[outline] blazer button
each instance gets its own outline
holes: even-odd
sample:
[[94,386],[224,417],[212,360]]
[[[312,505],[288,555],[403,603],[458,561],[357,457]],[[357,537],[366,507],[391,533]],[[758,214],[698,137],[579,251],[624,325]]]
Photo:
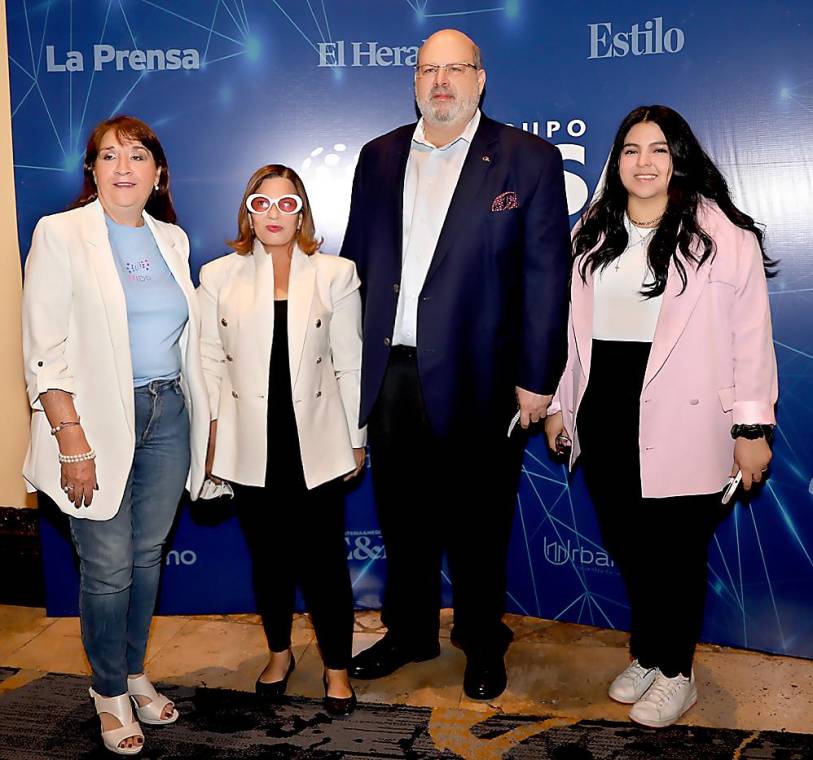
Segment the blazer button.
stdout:
[[699,399],[693,398],[695,399],[690,399],[689,402],[690,405],[698,405],[699,403]]
[[386,346],[390,346],[391,341],[389,337],[386,337],[384,340],[384,345]]
[[320,364],[322,362],[322,358],[321,356],[316,358],[316,364]]
[[315,394],[316,399],[317,398],[321,397],[322,393],[321,391],[317,391]]
[[395,283],[394,285],[393,283],[393,290],[395,294],[398,294],[400,290],[400,285],[399,283]]
[[38,367],[42,367],[43,365],[43,361],[38,361],[37,364]]
[[321,323],[321,319],[317,319],[315,323],[315,327],[317,328],[321,327],[322,321]]
[[227,354],[226,357],[227,361],[231,362],[233,361],[233,357],[231,355]]
[[228,325],[228,323],[226,319],[225,318],[221,318],[221,325],[225,327],[229,326]]
[[240,398],[239,397],[236,391],[232,390],[232,397],[236,399]]

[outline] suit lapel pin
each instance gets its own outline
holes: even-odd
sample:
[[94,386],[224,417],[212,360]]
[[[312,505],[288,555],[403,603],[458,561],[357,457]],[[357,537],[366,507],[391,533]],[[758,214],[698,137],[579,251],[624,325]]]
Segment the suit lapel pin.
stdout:
[[481,159],[485,162],[490,162],[490,157],[487,155],[483,155]]

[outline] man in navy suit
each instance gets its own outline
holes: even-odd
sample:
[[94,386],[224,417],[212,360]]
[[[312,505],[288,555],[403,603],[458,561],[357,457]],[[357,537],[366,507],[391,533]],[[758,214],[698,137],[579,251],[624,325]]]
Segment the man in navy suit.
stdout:
[[[558,150],[540,138],[488,119],[478,108],[486,78],[477,45],[460,31],[444,30],[432,35],[420,50],[415,80],[416,97],[422,118],[372,141],[362,148],[354,179],[350,216],[341,255],[354,260],[362,281],[364,336],[360,424],[368,424],[373,484],[387,556],[387,578],[382,615],[388,634],[354,659],[349,673],[356,678],[381,678],[406,663],[438,656],[441,555],[447,549],[454,599],[452,641],[468,655],[463,689],[470,698],[491,699],[503,692],[507,682],[503,657],[513,634],[503,622],[507,552],[527,427],[543,418],[564,367],[570,246],[562,161]],[[521,424],[509,438],[506,430],[517,411]]]

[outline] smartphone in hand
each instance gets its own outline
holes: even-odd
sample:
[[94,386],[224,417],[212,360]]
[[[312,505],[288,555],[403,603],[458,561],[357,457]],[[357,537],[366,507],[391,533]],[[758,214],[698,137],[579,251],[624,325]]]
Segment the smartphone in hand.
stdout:
[[511,437],[512,434],[520,419],[520,415],[521,413],[519,408],[509,423],[507,431],[507,437]]
[[742,480],[742,474],[741,470],[738,470],[737,475],[729,477],[729,481],[722,493],[721,502],[722,505],[727,505],[733,497]]
[[567,455],[572,445],[572,441],[563,431],[555,438],[556,454],[562,456]]

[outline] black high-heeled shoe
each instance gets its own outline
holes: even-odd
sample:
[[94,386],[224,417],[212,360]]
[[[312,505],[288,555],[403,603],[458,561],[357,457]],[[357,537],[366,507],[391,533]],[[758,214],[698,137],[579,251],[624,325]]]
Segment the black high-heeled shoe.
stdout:
[[294,670],[296,665],[294,656],[291,652],[290,657],[290,663],[283,679],[272,682],[265,682],[260,680],[260,675],[255,684],[255,693],[265,698],[277,698],[281,697],[285,694],[289,678]]
[[323,674],[323,682],[325,694],[323,703],[326,711],[331,715],[338,716],[346,716],[351,714],[355,709],[357,705],[357,698],[351,684],[351,696],[346,698],[333,697],[328,695],[328,683],[326,674]]

